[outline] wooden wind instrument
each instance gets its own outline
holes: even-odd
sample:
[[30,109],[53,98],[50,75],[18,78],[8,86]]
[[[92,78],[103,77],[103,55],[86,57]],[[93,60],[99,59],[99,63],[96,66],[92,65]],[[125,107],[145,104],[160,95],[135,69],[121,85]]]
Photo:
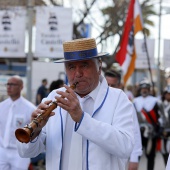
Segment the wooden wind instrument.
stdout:
[[[57,106],[57,102],[56,101],[51,103],[50,104],[50,105],[48,109],[46,109],[44,113],[37,115],[37,117],[32,120],[31,123],[26,125],[25,127],[16,129],[15,134],[15,135],[18,140],[19,141],[23,143],[27,143],[30,142],[32,136],[35,131],[39,126],[39,125],[43,119],[46,119],[50,114]],[[77,84],[79,83],[77,82],[70,86],[70,88],[75,89]]]

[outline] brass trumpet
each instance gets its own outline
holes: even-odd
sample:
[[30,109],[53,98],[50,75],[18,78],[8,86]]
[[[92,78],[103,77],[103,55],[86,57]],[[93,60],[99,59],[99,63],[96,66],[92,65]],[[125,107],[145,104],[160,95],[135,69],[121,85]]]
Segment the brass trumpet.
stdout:
[[[31,121],[31,123],[26,125],[25,127],[16,129],[15,134],[15,135],[18,140],[19,141],[23,143],[27,143],[30,142],[31,138],[33,135],[35,131],[36,130],[43,119],[47,118],[54,109],[57,108],[57,102],[52,102],[49,107],[50,108],[46,109],[44,113],[40,114],[35,118]],[[77,82],[70,86],[70,88],[75,89],[77,84],[79,83]]]

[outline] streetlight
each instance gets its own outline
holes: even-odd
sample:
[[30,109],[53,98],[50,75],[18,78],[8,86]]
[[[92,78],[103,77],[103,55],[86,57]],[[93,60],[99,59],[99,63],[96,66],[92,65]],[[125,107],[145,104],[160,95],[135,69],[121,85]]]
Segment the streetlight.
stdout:
[[161,76],[160,71],[160,51],[161,37],[161,23],[162,9],[162,0],[160,0],[159,5],[160,5],[159,12],[159,22],[158,37],[158,52],[157,67],[157,73],[158,74],[157,77],[158,75],[157,80],[158,96],[159,95],[161,94],[161,78],[160,74]]
[[32,99],[32,62],[33,58],[32,49],[32,32],[33,16],[33,10],[34,0],[28,0],[27,12],[28,14],[28,45],[29,49],[28,47],[27,62],[27,98],[30,102]]

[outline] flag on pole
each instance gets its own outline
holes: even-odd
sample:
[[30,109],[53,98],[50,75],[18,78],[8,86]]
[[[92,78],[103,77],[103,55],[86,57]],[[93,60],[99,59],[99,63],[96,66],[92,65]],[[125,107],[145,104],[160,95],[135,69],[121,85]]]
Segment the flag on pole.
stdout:
[[120,46],[120,48],[116,55],[116,61],[121,65],[123,74],[123,79],[125,85],[127,81],[134,71],[135,67],[136,54],[135,50],[134,37],[137,32],[142,31],[143,27],[143,22],[142,18],[141,9],[138,0],[131,0],[129,5],[128,12],[125,24],[124,30],[121,41]]

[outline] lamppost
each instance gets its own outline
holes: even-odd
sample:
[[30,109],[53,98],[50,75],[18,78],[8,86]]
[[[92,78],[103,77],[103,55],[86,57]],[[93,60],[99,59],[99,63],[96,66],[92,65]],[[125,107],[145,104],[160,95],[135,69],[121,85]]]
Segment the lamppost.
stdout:
[[159,96],[161,93],[161,80],[160,65],[160,52],[161,38],[161,24],[162,10],[162,0],[160,0],[159,5],[160,5],[159,12],[159,22],[158,37],[158,52],[157,67],[157,84],[158,92],[157,90]]
[[27,71],[26,69],[27,73],[27,98],[30,102],[32,99],[32,62],[33,58],[32,47],[32,32],[33,16],[33,10],[34,0],[28,0],[27,12],[28,22],[27,29],[28,27],[28,45],[29,49],[28,47],[27,62]]
[[161,75],[161,70],[160,68],[161,64],[160,59],[161,53],[160,55],[161,51],[161,35],[162,29],[161,31],[162,20],[162,16],[165,15],[170,14],[170,9],[169,2],[165,0],[160,0],[159,3],[159,22],[158,37],[158,51],[157,66],[157,79],[158,77],[157,81],[158,95],[162,94],[161,93],[162,84]]

